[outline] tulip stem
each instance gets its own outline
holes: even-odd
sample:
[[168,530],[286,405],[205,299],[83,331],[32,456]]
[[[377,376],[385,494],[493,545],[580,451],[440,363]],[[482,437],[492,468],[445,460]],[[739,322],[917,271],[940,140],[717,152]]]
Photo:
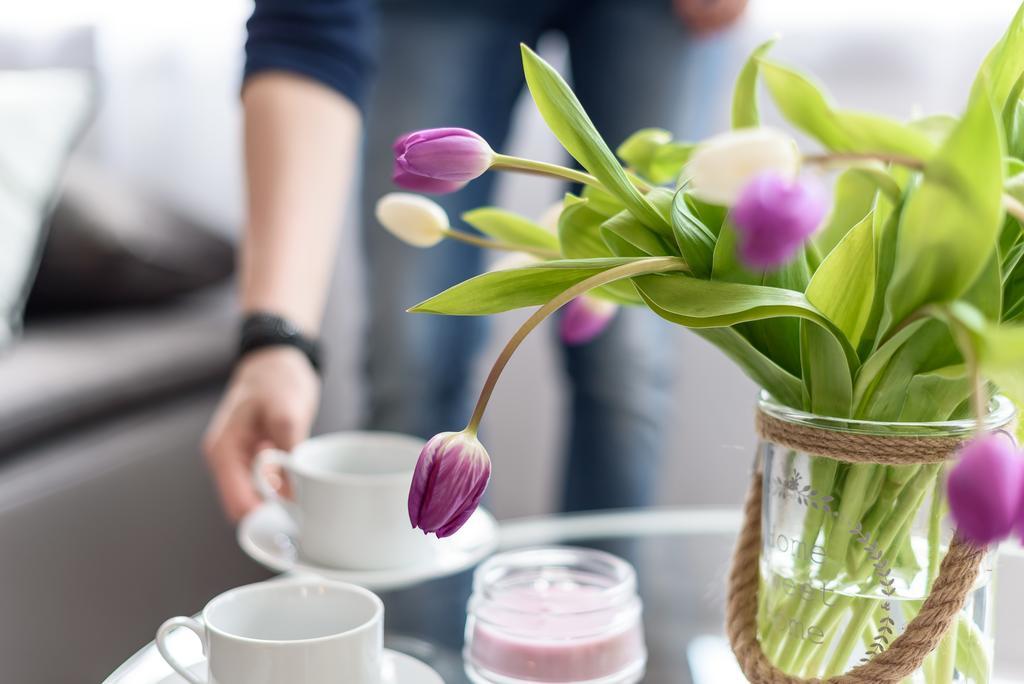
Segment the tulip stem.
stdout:
[[495,154],[492,164],[492,168],[513,170],[529,174],[562,178],[574,182],[593,186],[599,188],[604,188],[597,178],[587,173],[555,164],[522,158],[500,154]]
[[524,252],[545,259],[558,259],[562,256],[559,252],[538,247],[517,244],[485,238],[460,230],[449,228],[442,231],[447,238],[480,247],[490,249],[514,252]]
[[[500,154],[495,154],[491,168],[513,170],[529,174],[560,178],[601,189],[605,188],[598,179],[592,175],[585,172],[554,164]],[[651,190],[651,186],[629,173],[629,179],[639,191],[644,192]]]
[[869,153],[844,152],[840,153],[826,153],[803,156],[804,163],[826,166],[834,162],[877,161],[891,163],[918,170],[924,170],[925,163],[921,160],[910,156],[885,153]]
[[[865,153],[846,152],[842,153],[829,153],[810,155],[806,155],[802,158],[805,163],[826,166],[833,162],[860,161],[877,161],[891,163],[918,171],[923,171],[926,165],[924,161],[909,156],[885,153]],[[1004,193],[1002,199],[1004,210],[1024,225],[1024,203],[1008,193]]]
[[568,302],[590,290],[621,279],[643,275],[689,270],[685,261],[678,257],[653,257],[639,259],[598,273],[564,290],[535,311],[514,333],[496,359],[485,381],[473,412],[465,431],[475,436],[480,423],[496,384],[507,363],[523,341],[542,321]]

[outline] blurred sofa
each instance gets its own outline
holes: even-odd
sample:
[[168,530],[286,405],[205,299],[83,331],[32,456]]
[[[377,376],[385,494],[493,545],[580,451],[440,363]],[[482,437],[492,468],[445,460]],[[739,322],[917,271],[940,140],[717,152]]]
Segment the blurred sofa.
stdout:
[[[233,362],[237,324],[228,278],[230,246],[224,237],[210,238],[188,251],[186,241],[200,235],[200,226],[225,227],[225,217],[205,215],[179,198],[163,196],[161,207],[146,202],[154,183],[117,161],[119,152],[132,144],[106,115],[110,97],[119,95],[92,28],[15,33],[6,24],[0,34],[0,69],[95,69],[99,98],[97,116],[75,154],[85,163],[65,179],[29,303],[29,313],[20,336],[0,350],[0,681],[13,684],[97,684],[148,641],[164,618],[199,611],[208,599],[227,588],[269,576],[241,553],[204,468],[199,442]],[[153,172],[182,173],[172,156],[144,154]],[[194,272],[199,250],[207,254],[207,269],[189,286],[186,262]],[[225,195],[209,183],[209,203],[225,203]],[[226,85],[223,102],[237,101],[236,90]]]
[[232,528],[223,520],[197,446],[231,363],[234,340],[233,313],[222,287],[164,307],[59,317],[27,325],[22,339],[0,358],[0,579],[0,653],[4,682],[23,684],[78,684],[100,682],[136,649],[148,641],[163,617],[199,610],[207,599],[228,587],[266,577],[266,573],[242,555],[234,541]]

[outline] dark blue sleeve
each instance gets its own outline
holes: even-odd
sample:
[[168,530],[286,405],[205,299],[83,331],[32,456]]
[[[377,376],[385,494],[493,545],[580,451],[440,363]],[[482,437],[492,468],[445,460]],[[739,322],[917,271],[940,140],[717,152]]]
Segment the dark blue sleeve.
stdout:
[[363,109],[367,98],[373,66],[375,32],[372,0],[255,0],[255,8],[247,24],[245,79],[261,71],[282,70],[298,73],[316,80],[336,90]]

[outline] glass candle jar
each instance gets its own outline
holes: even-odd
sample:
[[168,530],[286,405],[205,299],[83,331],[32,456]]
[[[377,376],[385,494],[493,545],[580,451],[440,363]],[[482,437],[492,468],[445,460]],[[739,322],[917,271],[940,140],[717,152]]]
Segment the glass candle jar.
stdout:
[[464,656],[467,675],[476,684],[564,683],[589,684],[631,684],[642,679],[646,662],[641,602],[637,594],[635,570],[627,562],[610,554],[590,549],[566,547],[550,547],[513,551],[494,556],[477,569],[474,579],[474,591],[469,603]]

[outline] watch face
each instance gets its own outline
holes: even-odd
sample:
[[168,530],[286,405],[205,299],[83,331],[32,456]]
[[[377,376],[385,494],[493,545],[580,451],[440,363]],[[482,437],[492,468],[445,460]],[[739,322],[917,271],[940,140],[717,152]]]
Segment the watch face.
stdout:
[[275,321],[275,327],[278,332],[289,337],[295,336],[299,334],[297,328],[284,318],[277,318]]

